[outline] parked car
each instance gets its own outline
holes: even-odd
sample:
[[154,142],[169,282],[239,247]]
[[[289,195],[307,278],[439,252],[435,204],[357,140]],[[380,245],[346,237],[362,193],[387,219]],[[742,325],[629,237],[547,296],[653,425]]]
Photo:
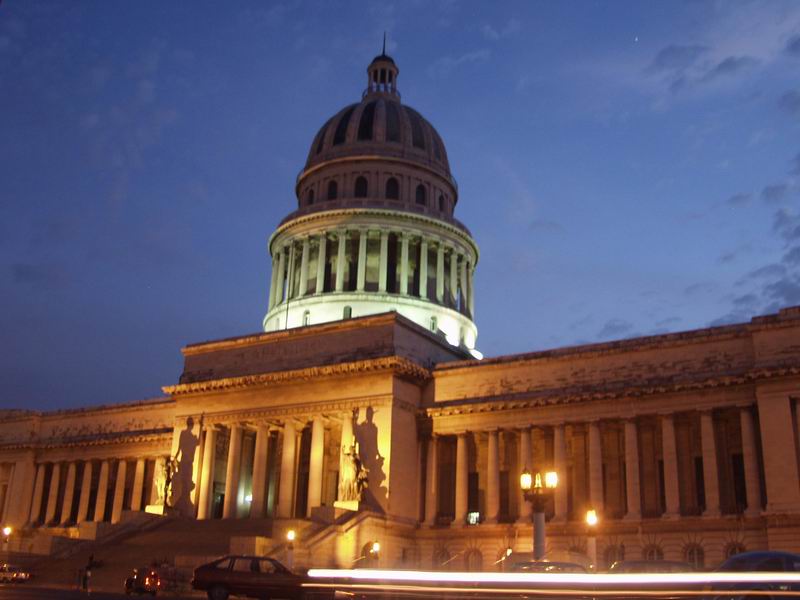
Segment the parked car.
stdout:
[[229,555],[195,568],[191,584],[194,589],[206,591],[210,600],[225,600],[231,595],[247,596],[255,598],[286,599],[296,600],[301,597],[301,584],[303,577],[293,572],[273,558],[251,556]]
[[125,580],[124,592],[128,595],[135,593],[140,594],[148,593],[155,596],[159,590],[161,585],[160,576],[156,570],[148,567],[134,569],[132,575]]
[[586,569],[580,564],[568,562],[544,561],[531,561],[518,562],[512,565],[510,571],[515,572],[548,573],[587,573]]
[[32,576],[30,572],[17,566],[6,563],[0,565],[0,582],[11,583],[23,583],[29,581]]
[[[772,551],[756,551],[737,554],[729,558],[715,570],[719,572],[754,572],[795,573],[800,572],[800,555],[786,552]],[[729,592],[733,590],[745,592],[755,591],[754,596],[761,600],[769,600],[772,596],[764,595],[764,592],[771,591],[778,592],[774,598],[785,597],[787,593],[796,592],[800,593],[800,583],[780,581],[780,577],[776,576],[776,581],[765,582],[720,584],[714,585],[714,591],[724,591]],[[750,597],[744,592],[741,596],[726,596],[726,600],[739,600]]]
[[614,562],[609,569],[608,573],[669,573],[690,572],[694,569],[687,563],[679,561],[657,560],[624,560]]

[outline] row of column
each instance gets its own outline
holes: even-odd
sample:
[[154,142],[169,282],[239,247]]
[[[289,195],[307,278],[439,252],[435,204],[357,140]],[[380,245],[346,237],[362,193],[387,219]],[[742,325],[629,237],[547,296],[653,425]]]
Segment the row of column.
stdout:
[[[32,501],[29,516],[29,523],[34,524],[40,522],[47,526],[66,526],[72,522],[72,510],[76,492],[78,496],[78,508],[75,523],[79,524],[88,521],[104,521],[108,493],[114,494],[110,520],[114,524],[120,521],[124,503],[128,461],[124,460],[116,460],[116,482],[113,490],[109,489],[109,481],[113,460],[107,459],[100,462],[96,497],[93,514],[89,514],[94,464],[91,460],[83,462],[83,472],[80,483],[77,481],[78,461],[43,463],[37,465]],[[146,463],[146,458],[137,458],[135,466],[130,510],[135,511],[143,510],[142,502]],[[48,464],[53,465],[47,495],[45,499],[45,481]],[[59,506],[59,494],[62,476],[65,476],[64,494]],[[164,469],[165,459],[159,458],[160,468]],[[153,489],[150,494],[151,498],[156,493]]]
[[[316,293],[322,293],[325,274],[328,232],[317,234],[317,268],[315,273],[309,273],[311,242],[309,237],[302,238],[299,246],[293,241],[277,249],[273,258],[269,304],[270,310],[288,298],[299,298],[306,295],[310,276],[316,278]],[[450,261],[449,283],[450,297],[448,301],[452,306],[457,306],[459,285],[463,295],[464,309],[470,315],[474,315],[474,301],[473,286],[474,266],[467,255],[436,238],[420,236],[419,280],[420,284],[419,297],[428,298],[428,269],[436,269],[436,301],[445,305],[445,257]],[[367,238],[373,230],[362,228],[352,231],[340,229],[333,232],[338,240],[336,260],[336,273],[334,292],[344,291],[344,276],[347,259],[347,242],[350,234],[357,233],[359,241],[357,261],[357,276],[356,291],[364,291],[366,282]],[[380,241],[378,292],[387,292],[389,234],[394,233],[400,237],[401,247],[399,266],[400,272],[400,294],[409,295],[408,285],[409,265],[409,246],[412,236],[410,232],[379,229]],[[437,245],[436,265],[428,265],[428,245]],[[300,273],[297,291],[294,288],[294,273],[298,259],[300,263]],[[288,283],[284,280],[288,272],[289,276]]]
[[[746,489],[746,516],[759,516],[761,509],[761,493],[756,438],[753,417],[749,406],[739,410]],[[716,442],[711,411],[702,411],[700,417],[705,508],[703,516],[714,517],[721,515]],[[665,518],[680,517],[679,478],[674,419],[674,414],[659,415],[662,433],[662,454],[664,473]],[[638,520],[642,518],[638,431],[636,420],[626,420],[624,424],[626,519]],[[588,422],[588,458],[589,504],[601,514],[604,507],[603,451],[599,421]],[[485,523],[496,523],[500,515],[500,467],[498,438],[500,430],[492,429],[487,431],[486,508]],[[554,520],[567,519],[568,495],[566,476],[567,470],[567,451],[564,422],[552,426],[553,452],[552,469],[559,474],[560,482],[554,493]],[[455,513],[454,524],[461,525],[467,523],[469,483],[468,432],[457,433],[455,476]],[[425,520],[429,526],[437,523],[439,470],[438,452],[439,436],[433,436],[429,442],[426,473]],[[544,470],[541,460],[535,462],[532,452],[532,428],[517,429],[520,471],[526,467]],[[519,518],[527,521],[530,517],[530,504],[522,500],[519,487]],[[516,479],[508,484],[519,486]]]
[[[296,492],[299,440],[301,429],[294,420],[288,420],[280,427],[282,443],[276,516],[280,518],[293,518]],[[267,501],[266,492],[268,480],[268,452],[270,431],[277,427],[262,423],[254,426],[256,434],[252,475],[252,498],[250,502],[250,518],[259,518],[264,516]],[[241,474],[242,442],[245,430],[248,426],[242,423],[232,423],[228,425],[230,433],[227,455],[224,500],[222,518],[236,518]],[[311,436],[307,512],[308,517],[313,508],[322,505],[322,489],[324,446],[324,418],[316,415],[311,422]],[[216,446],[219,430],[217,426],[206,427],[198,499],[198,519],[212,519],[212,511]]]

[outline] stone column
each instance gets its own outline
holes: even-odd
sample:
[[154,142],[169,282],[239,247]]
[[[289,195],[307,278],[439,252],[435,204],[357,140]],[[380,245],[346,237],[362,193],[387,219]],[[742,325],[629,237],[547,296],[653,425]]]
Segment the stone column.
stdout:
[[294,275],[296,260],[296,250],[294,242],[293,240],[289,245],[289,254],[287,264],[287,269],[286,300],[288,301],[294,297],[295,293],[295,280]]
[[346,244],[348,235],[345,230],[340,230],[338,233],[338,243],[337,264],[335,284],[335,291],[340,292],[344,290],[344,272],[346,260]]
[[464,313],[466,312],[467,300],[468,289],[467,288],[467,264],[466,255],[463,255],[460,261],[460,284],[462,292],[461,312]]
[[323,233],[319,235],[319,241],[317,262],[316,285],[315,293],[320,294],[324,292],[324,281],[327,258],[327,233]]
[[467,432],[458,433],[457,440],[456,467],[455,516],[453,523],[456,526],[465,526],[468,510],[468,477],[469,473],[468,456],[468,447]]
[[366,280],[367,246],[368,238],[368,229],[361,229],[359,232],[359,248],[357,274],[357,291],[364,291]]
[[558,483],[554,495],[554,520],[558,521],[562,521],[566,520],[568,503],[566,450],[565,425],[562,423],[554,426],[553,430],[554,438],[554,469],[558,476]]
[[231,425],[230,430],[230,437],[227,460],[225,490],[225,495],[223,509],[223,518],[237,518],[238,499],[241,459],[241,450],[243,430],[241,425],[236,423]]
[[761,513],[761,496],[760,481],[754,425],[750,407],[741,407],[740,416],[742,443],[747,505],[745,515],[751,517],[758,517]]
[[425,516],[425,522],[427,526],[435,526],[438,513],[438,461],[437,438],[433,434],[428,442],[427,459],[426,477]]
[[601,516],[604,509],[603,488],[604,484],[602,467],[603,463],[602,452],[602,444],[600,428],[598,421],[590,421],[588,429],[589,463],[590,501],[591,507]]
[[63,526],[70,521],[74,496],[76,480],[76,463],[73,461],[68,464],[65,486],[65,490],[62,504],[61,517],[60,521]]
[[662,455],[664,467],[664,478],[666,509],[663,517],[668,518],[676,518],[680,516],[680,504],[678,482],[679,473],[678,473],[676,444],[674,426],[674,419],[672,414],[668,414],[661,417],[662,444]]
[[260,424],[257,428],[254,455],[252,483],[252,499],[250,509],[250,518],[260,518],[264,517],[266,505],[266,493],[269,437],[269,430],[268,426],[264,424]]
[[379,278],[378,287],[380,292],[386,292],[387,288],[388,258],[388,242],[389,232],[385,230],[382,230],[380,236],[380,250],[379,273]]
[[212,518],[213,489],[214,485],[213,481],[215,472],[217,431],[216,427],[208,427],[205,432],[205,436],[203,452],[203,458],[198,499],[198,507],[197,518],[203,520]]
[[488,431],[487,454],[488,461],[487,470],[486,523],[494,524],[498,522],[500,507],[500,476],[499,453],[498,431],[496,429]]
[[625,462],[627,511],[625,517],[628,520],[641,520],[640,480],[637,425],[636,420],[626,420],[624,424],[625,442]]
[[426,237],[422,237],[420,244],[420,279],[419,296],[424,299],[427,298],[428,268],[428,249]]
[[275,304],[275,300],[277,289],[277,282],[278,262],[275,256],[272,259],[271,277],[269,297],[269,311],[273,308]]
[[104,521],[105,515],[105,507],[108,491],[110,465],[108,460],[103,460],[101,463],[98,484],[95,507],[94,521],[99,522]]
[[712,411],[701,411],[700,416],[702,453],[703,459],[703,472],[706,507],[702,516],[711,517],[717,517],[721,515],[720,506],[719,484],[715,438]]
[[530,523],[532,511],[532,505],[524,499],[524,495],[519,485],[519,475],[526,469],[532,472],[534,467],[532,453],[532,446],[531,429],[527,427],[519,430],[519,446],[518,469],[517,477],[513,479],[512,485],[516,486],[518,498],[518,523],[526,524]]
[[274,299],[274,305],[278,305],[283,302],[284,296],[284,282],[286,261],[285,252],[285,248],[280,248],[278,262],[278,272],[276,282],[276,291]]
[[46,463],[39,463],[37,469],[33,495],[30,513],[29,522],[34,523],[38,521],[42,511],[42,506]]
[[134,476],[131,498],[131,511],[140,511],[142,508],[142,498],[146,461],[144,458],[138,458],[136,462]]
[[309,472],[308,490],[307,515],[310,519],[312,509],[321,506],[322,502],[322,490],[324,447],[324,423],[321,416],[317,416],[313,419],[312,426],[312,432],[310,449]]
[[436,301],[441,305],[444,301],[444,245],[440,239],[436,246]]
[[457,279],[458,259],[458,255],[454,247],[450,256],[450,303],[454,308],[457,303],[457,298],[458,284]]
[[408,294],[408,278],[409,258],[408,254],[409,248],[409,237],[407,233],[403,231],[401,238],[401,265],[400,276],[400,292],[403,296]]
[[474,320],[474,272],[475,270],[474,265],[471,264],[469,269],[468,278],[468,287],[469,291],[468,298],[468,309],[470,318]]
[[127,470],[127,461],[121,458],[118,462],[117,474],[112,508],[111,523],[117,523],[120,521],[123,508]]
[[293,518],[293,510],[295,479],[295,469],[296,435],[295,424],[291,421],[287,421],[284,426],[279,487],[279,494],[277,512],[277,518]]
[[84,464],[83,476],[82,478],[78,511],[76,521],[77,524],[87,521],[89,516],[88,513],[91,490],[91,484],[93,467],[92,462],[87,460]]
[[51,525],[55,517],[57,509],[57,502],[60,483],[60,477],[61,467],[60,463],[53,463],[47,504],[44,522],[45,525]]
[[298,292],[298,297],[304,297],[307,291],[308,273],[308,267],[310,247],[310,241],[308,237],[305,237],[302,242],[301,268]]
[[760,427],[767,502],[766,513],[800,513],[800,491],[797,459],[794,450],[794,421],[792,417],[789,390],[783,389],[757,389],[756,393]]

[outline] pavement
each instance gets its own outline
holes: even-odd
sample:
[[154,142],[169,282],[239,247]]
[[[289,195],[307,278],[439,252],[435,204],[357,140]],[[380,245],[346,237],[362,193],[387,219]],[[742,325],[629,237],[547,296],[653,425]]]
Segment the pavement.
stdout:
[[[135,598],[138,596],[127,596],[123,593],[113,593],[98,591],[94,591],[89,594],[85,592],[71,589],[52,587],[40,587],[23,584],[0,584],[0,600],[114,600]],[[162,593],[157,596],[173,600],[196,600],[197,596],[178,596],[168,593]],[[140,596],[148,599],[151,596]]]

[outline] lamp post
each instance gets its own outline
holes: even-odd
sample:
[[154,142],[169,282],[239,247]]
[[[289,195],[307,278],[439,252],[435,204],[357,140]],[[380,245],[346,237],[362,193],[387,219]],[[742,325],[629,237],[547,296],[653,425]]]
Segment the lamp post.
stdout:
[[286,534],[287,544],[287,566],[291,571],[293,568],[293,544],[296,538],[296,533],[294,529],[289,529]]
[[13,532],[13,528],[7,525],[3,527],[2,531],[4,538],[4,545],[7,552],[9,549],[9,543],[10,537]]
[[540,560],[544,557],[546,549],[545,540],[545,510],[547,502],[551,497],[558,484],[558,475],[554,470],[543,473],[537,471],[534,475],[526,468],[520,476],[520,486],[525,500],[531,503],[533,515],[533,560]]
[[585,520],[588,528],[587,547],[587,552],[590,562],[590,567],[597,569],[597,558],[596,535],[596,527],[599,521],[597,513],[594,509],[587,510]]
[[381,547],[380,543],[378,541],[374,541],[371,546],[369,550],[369,558],[377,564],[379,561],[379,554]]

